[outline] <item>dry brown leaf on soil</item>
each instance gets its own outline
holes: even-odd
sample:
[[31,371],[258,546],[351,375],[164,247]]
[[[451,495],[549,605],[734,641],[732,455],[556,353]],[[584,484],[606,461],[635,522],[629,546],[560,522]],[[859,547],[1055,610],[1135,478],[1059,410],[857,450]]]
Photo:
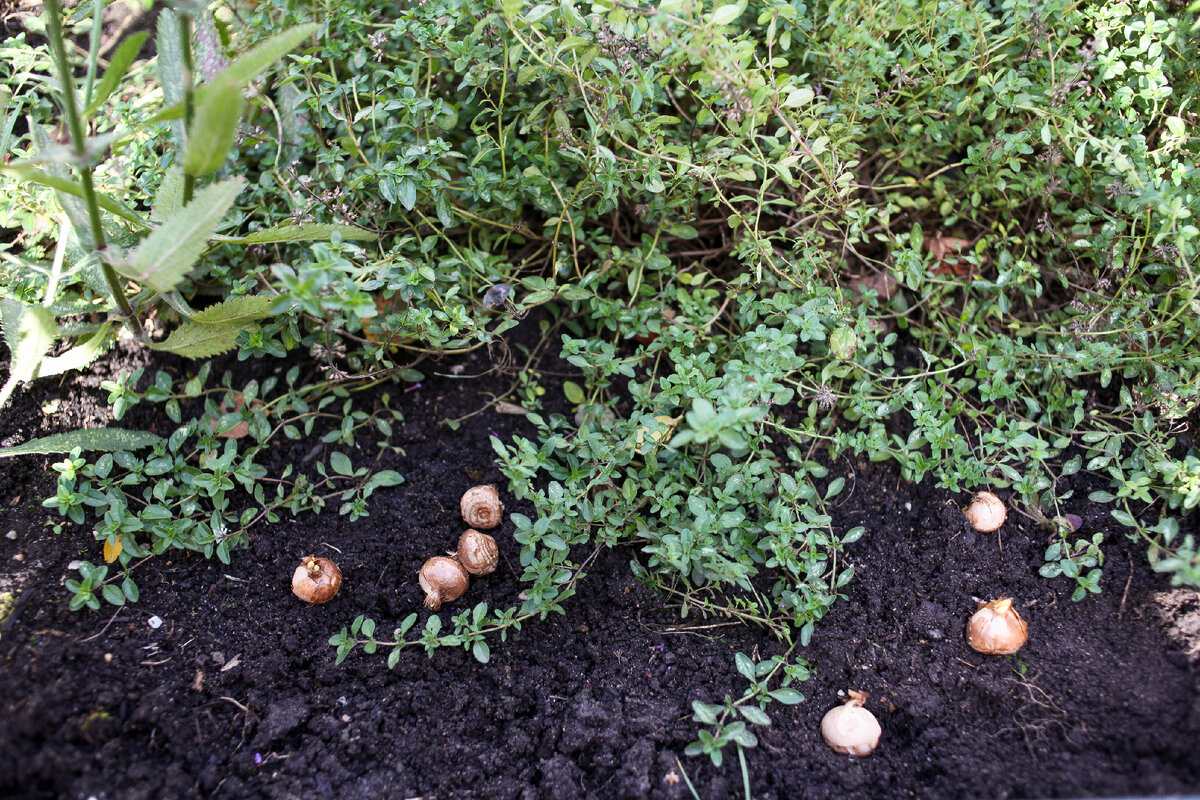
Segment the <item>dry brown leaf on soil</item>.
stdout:
[[972,266],[965,257],[965,253],[970,249],[972,242],[965,238],[950,236],[933,236],[925,235],[924,240],[924,245],[926,249],[939,264],[934,270],[935,275],[944,275],[967,276],[972,270]]

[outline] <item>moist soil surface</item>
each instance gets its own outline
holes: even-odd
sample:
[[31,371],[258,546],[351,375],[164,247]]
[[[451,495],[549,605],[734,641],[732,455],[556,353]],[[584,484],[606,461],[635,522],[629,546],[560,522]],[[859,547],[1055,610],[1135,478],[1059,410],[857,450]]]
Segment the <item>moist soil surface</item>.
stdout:
[[[720,618],[681,618],[678,607],[632,580],[632,548],[598,552],[562,615],[531,621],[506,641],[491,641],[491,663],[481,664],[461,649],[404,650],[392,671],[381,654],[354,653],[339,666],[327,639],[362,613],[377,620],[382,638],[413,610],[426,617],[415,573],[427,557],[452,548],[461,529],[457,498],[473,483],[496,482],[510,511],[534,512],[512,496],[495,466],[489,437],[533,433],[522,417],[484,411],[454,431],[439,422],[477,410],[512,377],[467,381],[436,375],[461,362],[467,374],[487,370],[486,354],[426,365],[420,387],[387,386],[406,419],[393,438],[406,454],[385,455],[377,466],[401,471],[407,481],[370,498],[370,517],[351,523],[331,510],[259,528],[229,566],[174,551],[139,568],[140,603],[70,613],[62,583],[73,559],[102,560],[89,527],[66,525],[62,535],[51,532],[40,500],[54,491],[46,466],[62,457],[29,456],[1,461],[0,588],[17,599],[0,626],[0,796],[18,798],[645,798],[700,798],[744,797],[743,772],[732,745],[721,767],[683,752],[698,734],[690,703],[740,696],[747,683],[734,669],[735,651],[764,659],[784,649],[768,633]],[[1196,591],[1174,590],[1149,568],[1144,549],[1128,541],[1103,508],[1085,501],[1098,478],[1079,473],[1064,511],[1084,518],[1084,532],[1106,531],[1103,594],[1072,603],[1073,581],[1038,577],[1048,533],[1014,511],[997,535],[973,532],[958,511],[967,496],[902,482],[892,465],[841,459],[832,467],[848,484],[832,511],[836,534],[862,524],[868,532],[848,549],[856,575],[801,654],[814,669],[799,706],[770,706],[771,726],[754,728],[760,745],[744,753],[753,798],[1021,798],[1180,794],[1200,790],[1200,674],[1186,624],[1200,609]],[[195,366],[125,350],[65,383],[42,382],[22,390],[0,420],[0,446],[72,427],[112,424],[98,382],[141,365],[185,374]],[[827,749],[818,722],[848,688],[867,692],[884,734],[875,755],[858,761]],[[978,600],[1011,594],[1029,625],[1030,642],[1014,657],[981,657],[964,642],[964,627]],[[445,620],[483,600],[496,609],[520,604],[518,549],[508,520],[494,532],[503,552],[499,569],[440,612]],[[327,605],[306,606],[290,594],[291,571],[308,552],[336,559],[346,581]],[[119,425],[171,430],[157,407],[139,407]],[[314,444],[280,442],[273,468],[302,463]],[[230,362],[241,379],[264,377],[281,362]]]

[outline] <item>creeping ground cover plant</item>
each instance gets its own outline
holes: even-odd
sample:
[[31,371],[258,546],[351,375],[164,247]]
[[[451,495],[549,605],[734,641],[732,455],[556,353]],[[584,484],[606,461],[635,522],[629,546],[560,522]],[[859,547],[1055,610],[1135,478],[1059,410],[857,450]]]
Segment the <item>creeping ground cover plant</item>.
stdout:
[[[533,620],[564,612],[600,549],[622,547],[634,576],[689,615],[718,616],[764,628],[781,642],[776,655],[734,658],[745,689],[691,708],[701,728],[689,752],[720,762],[732,744],[742,763],[773,703],[796,704],[811,670],[802,650],[854,574],[851,549],[870,527],[837,528],[832,510],[856,489],[838,459],[894,460],[905,479],[960,493],[994,491],[1044,531],[1046,578],[1065,577],[1076,601],[1102,590],[1105,541],[1128,535],[1175,585],[1200,586],[1195,527],[1200,495],[1200,453],[1181,441],[1200,407],[1199,144],[1197,132],[1197,9],[1178,2],[855,0],[617,3],[430,0],[379,11],[361,0],[313,0],[232,8],[179,5],[160,18],[153,72],[130,44],[76,103],[65,54],[16,41],[5,85],[40,91],[10,96],[2,133],[21,157],[0,174],[22,200],[0,206],[0,224],[22,231],[23,245],[3,251],[4,332],[13,358],[9,392],[61,363],[84,369],[123,327],[136,342],[199,360],[188,378],[132,373],[106,383],[116,418],[140,402],[160,403],[175,432],[143,441],[103,443],[92,461],[59,441],[58,493],[46,503],[74,523],[92,525],[119,577],[89,563],[71,590],[77,606],[137,599],[128,574],[144,554],[179,547],[227,559],[252,525],[337,502],[351,519],[366,513],[370,494],[401,479],[366,462],[392,447],[397,400],[357,409],[359,391],[421,379],[420,365],[481,352],[509,384],[485,408],[525,416],[530,434],[489,441],[511,496],[533,514],[512,513],[511,551],[525,587],[504,607],[447,602],[392,622],[360,615],[329,640],[340,663],[358,649],[396,665],[404,648],[462,647],[486,663],[495,644]],[[320,437],[347,450],[370,434],[371,456],[340,452],[265,484],[260,459],[277,437]],[[214,387],[204,359],[228,351],[263,365],[261,382]],[[1107,525],[1084,529],[1070,509],[1087,502],[1108,508]],[[127,84],[162,92],[152,111],[121,94]],[[520,324],[536,329],[536,344],[517,346],[503,335]],[[19,206],[63,212],[52,232]],[[47,129],[65,119],[70,144],[56,144]],[[1075,497],[1076,474],[1103,488]],[[50,43],[67,37],[50,6]],[[136,129],[102,124],[109,114],[138,122]],[[150,310],[171,329],[144,330]]]

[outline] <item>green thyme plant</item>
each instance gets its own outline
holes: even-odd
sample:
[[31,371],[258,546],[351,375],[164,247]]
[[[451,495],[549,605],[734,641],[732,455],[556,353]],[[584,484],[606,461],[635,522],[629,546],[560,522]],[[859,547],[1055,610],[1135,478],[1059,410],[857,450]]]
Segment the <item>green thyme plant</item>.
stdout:
[[[261,524],[278,522],[282,514],[320,513],[328,504],[337,503],[338,513],[352,520],[367,516],[367,501],[377,489],[398,485],[404,480],[396,471],[375,469],[374,463],[384,452],[403,452],[390,444],[393,423],[403,418],[385,393],[370,412],[354,408],[354,395],[364,384],[298,383],[300,367],[291,367],[282,379],[252,380],[235,390],[227,373],[219,385],[211,386],[209,361],[193,376],[177,383],[162,370],[140,391],[141,369],[104,383],[116,420],[142,402],[162,405],[162,413],[178,426],[170,436],[144,445],[145,453],[120,448],[89,461],[76,448],[52,468],[59,473],[56,493],[42,504],[80,526],[91,520],[107,566],[80,562],[81,581],[70,582],[71,608],[98,607],[97,590],[110,603],[134,602],[139,598],[132,572],[149,558],[175,549],[193,552],[228,563],[234,550],[247,541],[250,530]],[[281,474],[271,476],[261,463],[263,454],[280,438],[316,443],[311,463],[289,464]],[[359,452],[362,443],[373,447],[374,460],[354,463],[346,451]],[[189,408],[200,412],[184,417]]]

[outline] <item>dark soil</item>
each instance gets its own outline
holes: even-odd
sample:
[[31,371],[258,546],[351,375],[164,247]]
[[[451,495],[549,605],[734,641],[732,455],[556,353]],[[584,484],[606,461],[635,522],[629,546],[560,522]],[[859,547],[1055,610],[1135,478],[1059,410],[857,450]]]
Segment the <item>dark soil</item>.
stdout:
[[[17,605],[0,627],[0,796],[27,798],[685,798],[685,772],[702,798],[743,797],[736,749],[719,769],[682,751],[697,736],[689,703],[740,695],[745,683],[733,668],[735,650],[766,657],[781,649],[767,634],[718,619],[680,619],[677,609],[631,580],[631,551],[602,552],[562,616],[528,624],[507,642],[493,641],[487,666],[460,650],[405,651],[392,672],[381,655],[354,654],[339,667],[326,639],[361,613],[375,618],[383,635],[422,603],[414,575],[425,558],[451,547],[461,529],[456,500],[479,479],[504,486],[487,437],[523,431],[523,419],[488,412],[453,432],[437,422],[478,408],[501,379],[470,382],[428,376],[416,391],[391,390],[407,417],[396,438],[407,456],[384,459],[407,483],[374,494],[370,518],[351,524],[331,511],[261,529],[228,567],[189,556],[157,557],[140,570],[141,602],[116,611],[69,613],[62,583],[72,559],[99,560],[99,546],[86,530],[53,535],[39,501],[52,490],[44,457],[0,461],[0,494],[7,515],[0,540],[0,590],[16,591]],[[1200,673],[1184,642],[1168,637],[1162,599],[1169,587],[1101,509],[1088,506],[1085,476],[1067,510],[1084,518],[1087,531],[1107,530],[1104,594],[1073,604],[1071,582],[1038,578],[1046,534],[1013,512],[999,535],[971,533],[958,510],[965,497],[900,482],[891,466],[840,462],[851,488],[834,512],[836,532],[864,524],[869,532],[849,550],[857,575],[803,653],[816,670],[798,707],[770,707],[773,722],[746,760],[754,798],[1020,798],[1167,794],[1200,791]],[[65,427],[107,423],[98,381],[142,363],[129,354],[114,357],[70,385],[39,384],[20,393],[0,423],[0,443],[9,444]],[[1030,643],[1014,658],[984,658],[966,647],[962,629],[977,599],[1013,594],[1030,626]],[[860,762],[830,752],[820,740],[818,721],[846,689],[865,690],[884,730],[881,747]],[[309,551],[336,558],[346,577],[340,594],[325,606],[307,607],[290,595],[290,574]],[[517,549],[508,523],[496,532],[505,557],[495,575],[478,580],[444,618],[484,599],[497,608],[518,603]],[[303,441],[279,460],[298,461],[312,446]],[[1174,595],[1175,609],[1195,603],[1194,594]],[[56,397],[62,404],[51,417],[40,406]],[[532,512],[505,492],[510,511]],[[477,355],[466,371],[481,371],[486,357]]]

